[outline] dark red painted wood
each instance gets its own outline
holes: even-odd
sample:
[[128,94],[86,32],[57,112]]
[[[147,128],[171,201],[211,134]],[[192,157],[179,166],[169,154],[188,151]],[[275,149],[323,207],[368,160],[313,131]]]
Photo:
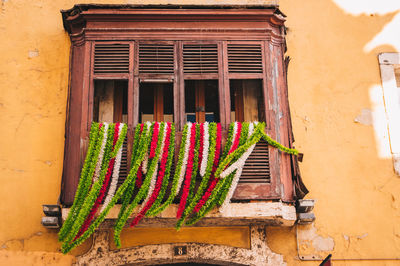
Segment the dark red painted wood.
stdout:
[[[172,81],[174,85],[174,119],[178,131],[182,130],[185,120],[185,112],[184,79],[219,79],[220,115],[222,125],[225,130],[230,122],[230,79],[263,79],[263,88],[264,104],[268,134],[286,145],[291,145],[289,109],[287,98],[287,85],[285,79],[285,69],[283,65],[284,39],[283,29],[284,17],[276,8],[263,8],[247,9],[243,8],[227,9],[198,8],[194,9],[180,7],[175,9],[146,8],[112,5],[103,6],[97,5],[80,5],[70,10],[62,11],[64,26],[69,33],[72,40],[70,72],[71,78],[67,119],[65,151],[61,202],[68,205],[72,203],[84,154],[90,125],[92,119],[94,79],[112,80],[121,79],[128,80],[128,155],[132,144],[133,130],[139,119],[138,106],[140,81],[154,79]],[[270,147],[269,152],[270,162],[271,184],[239,184],[235,194],[235,199],[281,199],[285,201],[293,201],[292,178],[289,157]],[[93,74],[93,49],[94,42],[109,43],[130,43],[129,73],[119,74]],[[219,74],[183,74],[182,49],[183,43],[218,43]],[[138,42],[145,43],[161,43],[174,44],[175,57],[173,74],[139,74],[138,65]],[[261,44],[263,53],[263,73],[229,73],[228,67],[227,42]],[[177,145],[181,134],[177,132]]]

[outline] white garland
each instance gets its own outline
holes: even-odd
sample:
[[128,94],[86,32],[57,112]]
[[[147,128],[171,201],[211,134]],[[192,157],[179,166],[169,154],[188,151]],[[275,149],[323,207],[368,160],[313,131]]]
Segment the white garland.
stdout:
[[[101,208],[100,213],[107,207],[114,195],[116,190],[119,176],[119,172],[120,168],[122,155],[123,145],[121,145],[117,153],[113,170],[111,183],[109,188],[108,193]],[[121,123],[120,122],[118,134],[119,133],[118,139],[121,138],[121,132],[124,125],[125,124]]]
[[200,165],[200,174],[202,178],[205,175],[208,161],[209,145],[209,126],[208,122],[206,122],[203,124],[204,130],[203,147],[201,164]]
[[187,125],[188,125],[187,130],[187,135],[185,143],[185,147],[184,156],[182,162],[182,166],[180,170],[180,174],[178,182],[177,189],[175,194],[178,195],[179,192],[184,179],[185,174],[186,170],[186,167],[188,159],[189,150],[190,146],[191,132],[192,123],[189,122]]
[[93,178],[93,183],[94,183],[98,180],[100,173],[102,163],[104,155],[105,147],[107,140],[108,127],[109,127],[108,123],[104,122],[106,123],[103,123],[104,127],[104,133],[102,143],[95,170]]
[[[147,173],[148,161],[149,158],[148,149],[145,153],[144,159],[142,163],[142,171],[144,175]],[[146,123],[147,129],[148,129],[150,125],[151,127],[151,123],[147,121]],[[150,134],[153,132],[148,132],[148,134]]]
[[[164,133],[161,146],[161,152],[160,154],[162,155],[164,149],[166,136],[167,135],[167,131],[169,126],[168,127],[168,123],[165,123],[164,129]],[[161,162],[162,156],[159,156],[159,162]]]
[[[219,210],[220,212],[224,212],[227,208],[234,193],[238,184],[244,166],[247,159],[253,151],[256,144],[253,144],[236,162],[229,167],[222,173],[221,174],[221,178],[224,173],[224,177],[225,177],[231,173],[236,169],[237,169],[230,188],[224,201]],[[254,131],[254,127],[257,123],[250,122],[249,125],[248,136],[247,140],[250,139],[250,138]]]
[[[157,163],[154,171],[152,175],[150,184],[148,192],[146,197],[142,204],[142,208],[144,207],[149,199],[153,193],[155,188],[158,174],[158,167],[159,167],[158,163]],[[157,160],[157,162],[159,162],[161,160],[162,156],[162,151],[165,144],[165,142],[167,130],[168,125],[166,123],[164,129],[164,130],[162,138],[161,149],[161,151],[158,158],[153,158],[153,160]],[[160,130],[160,134],[162,133]],[[140,212],[139,210],[138,214]]]
[[234,141],[238,132],[238,122],[234,122],[234,125],[232,137],[232,141],[230,145],[230,147],[228,151],[228,155],[229,154],[229,150],[230,152],[234,144]]

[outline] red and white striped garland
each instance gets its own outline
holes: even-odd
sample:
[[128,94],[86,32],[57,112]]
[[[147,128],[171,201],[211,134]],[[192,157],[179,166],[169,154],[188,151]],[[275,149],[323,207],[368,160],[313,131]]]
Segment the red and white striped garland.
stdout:
[[[100,211],[100,213],[107,207],[111,200],[114,196],[117,186],[118,182],[120,168],[121,164],[122,154],[123,146],[122,148],[122,144],[118,151],[115,160],[115,162],[110,185],[107,195],[105,199],[102,207]],[[119,134],[118,138],[120,138],[120,134],[124,125],[125,124],[120,123],[119,125],[119,129],[118,130]]]
[[200,126],[204,127],[203,128],[202,132],[205,132],[200,136],[203,137],[203,140],[202,155],[200,165],[200,176],[202,177],[205,175],[208,161],[209,155],[208,157],[209,151],[209,126],[208,122],[206,122]]
[[[234,122],[229,133],[229,146],[225,149],[221,164],[220,160],[222,136],[221,135],[221,124],[210,124],[206,122],[201,124],[188,123],[185,131],[186,138],[179,154],[179,168],[174,179],[174,191],[172,195],[177,196],[183,187],[176,217],[181,218],[180,222],[184,221],[190,213],[199,219],[215,206],[216,202],[222,202],[220,211],[226,213],[233,194],[237,186],[246,161],[255,148],[257,142],[261,137],[268,141],[271,145],[291,154],[297,155],[298,151],[284,147],[266,135],[263,130],[264,123],[257,126],[257,122],[248,123],[242,130],[242,123]],[[71,236],[76,234],[75,238],[68,238],[62,250],[68,252],[68,246],[73,247],[75,241],[83,241],[80,236],[86,237],[94,231],[93,227],[98,225],[99,219],[91,224],[104,198],[104,203],[100,210],[99,218],[104,219],[105,215],[121,196],[124,191],[117,190],[117,186],[122,155],[121,134],[125,138],[126,126],[121,123],[115,125],[113,138],[107,135],[111,129],[109,123],[100,124],[100,129],[104,124],[104,133],[96,161],[92,161],[95,165],[91,185],[96,188],[91,192],[86,205],[80,213],[79,223],[75,223]],[[171,161],[171,152],[175,141],[171,134],[171,130],[175,130],[171,123],[155,122],[150,131],[151,123],[141,124],[141,132],[146,131],[145,142],[139,142],[142,149],[139,153],[142,161],[135,160],[137,181],[130,183],[124,184],[125,188],[136,185],[141,188],[140,197],[135,198],[137,203],[144,198],[141,208],[133,220],[131,226],[135,225],[141,220],[156,201],[161,202],[158,198],[162,189],[164,195],[167,186],[165,172],[171,172],[167,168]],[[198,169],[201,177],[206,177],[205,185],[209,182],[208,189],[203,185],[193,200],[194,187],[193,179]],[[134,207],[124,213],[123,226]],[[106,146],[112,150],[111,156],[105,154]],[[151,174],[144,179],[145,189],[142,185],[142,175]],[[171,197],[167,204],[173,203]],[[118,150],[114,150],[118,141]],[[185,210],[186,206],[191,206],[189,210]],[[209,155],[212,149],[214,156]],[[214,144],[210,147],[210,141]],[[238,150],[239,146],[244,148]],[[213,136],[209,136],[212,131]],[[105,157],[108,162],[104,162]],[[86,232],[90,225],[90,230]]]
[[189,150],[191,143],[191,135],[192,128],[194,125],[193,124],[189,122],[188,124],[187,135],[185,145],[184,154],[182,162],[182,168],[180,169],[180,173],[179,177],[178,184],[176,192],[176,196],[177,196],[179,192],[183,182],[185,176],[188,159],[189,154]]
[[[194,153],[196,142],[195,144],[196,138],[196,124],[192,124],[190,132],[190,143],[187,162],[185,177],[183,189],[176,217],[179,218],[182,216],[184,209],[186,205],[187,198],[188,198],[191,181],[193,168]],[[186,155],[186,150],[185,153]]]
[[[94,217],[100,205],[103,200],[104,196],[109,184],[112,172],[115,162],[115,158],[111,158],[109,162],[107,172],[98,196],[88,216],[84,222],[78,233],[75,237],[74,240],[78,238],[86,231]],[[117,123],[115,127],[112,149],[113,150],[118,139],[119,135],[119,127],[120,123]]]
[[[104,134],[100,150],[99,157],[98,157],[94,175],[92,181],[93,179],[92,183],[96,182],[98,179],[100,173],[101,167],[103,160],[104,155],[105,147],[107,140],[107,136],[109,124],[105,122],[103,123],[104,127]],[[101,126],[103,124],[100,124],[100,128]]]
[[[223,203],[220,207],[219,211],[221,212],[225,212],[226,211],[231,199],[238,184],[244,166],[247,159],[253,151],[256,144],[252,144],[249,149],[244,152],[240,158],[221,173],[221,178],[225,178],[235,170],[236,170],[236,172],[226,197]],[[250,139],[251,135],[253,134],[255,125],[258,123],[254,122],[250,122],[252,123],[249,123],[249,127],[247,140]]]
[[[162,145],[162,151],[161,149],[162,154],[160,157],[160,169],[158,173],[157,181],[152,191],[149,190],[148,196],[142,205],[142,207],[135,218],[131,222],[130,226],[134,226],[143,218],[146,213],[151,207],[157,198],[160,192],[162,184],[164,178],[169,178],[164,176],[166,171],[166,167],[168,156],[169,147],[171,142],[170,140],[171,134],[171,124],[167,122],[164,128],[164,133]],[[156,170],[155,172],[157,172],[157,168]]]

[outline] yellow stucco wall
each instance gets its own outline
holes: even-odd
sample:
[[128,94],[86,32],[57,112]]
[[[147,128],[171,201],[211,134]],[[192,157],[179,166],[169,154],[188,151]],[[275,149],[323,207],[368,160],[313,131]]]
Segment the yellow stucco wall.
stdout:
[[[323,256],[332,252],[334,259],[386,259],[400,257],[400,179],[394,173],[383,127],[378,125],[382,115],[382,102],[377,54],[381,52],[395,52],[400,50],[398,36],[400,9],[395,0],[379,1],[381,6],[360,0],[310,0],[306,1],[280,0],[280,8],[287,16],[287,53],[291,58],[288,77],[290,102],[296,145],[305,155],[301,168],[304,180],[310,191],[308,198],[316,199],[315,215],[317,219],[313,227],[299,227],[300,255]],[[68,9],[76,3],[88,3],[93,1],[32,1],[0,0],[0,123],[2,127],[0,134],[0,214],[0,265],[49,264],[70,265],[74,255],[61,255],[55,231],[44,229],[40,223],[42,204],[57,203],[60,187],[63,155],[65,112],[68,81],[69,39],[62,26],[60,9]],[[268,243],[274,252],[282,254],[289,265],[315,265],[315,262],[301,262],[297,259],[296,228],[269,228]],[[394,260],[338,261],[334,265],[396,265]],[[241,4],[276,3],[277,1],[219,1],[207,0],[203,4]],[[170,1],[152,0],[145,3],[161,3],[198,4],[198,1]],[[354,123],[355,118],[361,115],[364,110],[374,118],[365,117],[366,123]],[[144,1],[95,1],[99,3],[144,3]],[[397,37],[393,31],[397,26]]]

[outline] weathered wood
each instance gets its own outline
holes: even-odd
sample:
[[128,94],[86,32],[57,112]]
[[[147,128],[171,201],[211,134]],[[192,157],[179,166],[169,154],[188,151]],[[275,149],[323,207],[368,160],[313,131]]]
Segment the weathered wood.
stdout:
[[[123,11],[111,8],[105,9],[92,8],[86,4],[71,11],[63,11],[64,26],[70,33],[72,43],[70,100],[67,122],[62,201],[71,204],[79,175],[80,164],[83,160],[88,141],[89,126],[93,118],[94,94],[94,80],[111,81],[128,80],[128,154],[131,148],[134,128],[139,120],[139,82],[145,80],[173,82],[174,108],[174,118],[177,130],[177,144],[185,122],[185,79],[218,79],[218,87],[220,119],[226,137],[226,130],[231,120],[230,84],[231,80],[262,80],[262,104],[258,103],[254,98],[261,100],[254,88],[242,93],[244,97],[238,97],[243,104],[236,104],[236,120],[243,121],[261,119],[267,121],[267,133],[274,138],[286,145],[291,145],[292,139],[288,134],[290,123],[283,63],[284,35],[282,29],[284,19],[277,9],[175,9],[127,9]],[[269,147],[271,183],[256,187],[239,185],[236,194],[243,198],[250,193],[256,193],[248,197],[255,199],[282,199],[286,201],[292,201],[290,158]],[[195,74],[183,74],[183,44],[203,45],[202,67],[205,73]],[[154,73],[139,73],[139,43],[149,45],[156,44],[160,46],[157,59],[159,71]],[[126,69],[126,62],[120,61],[119,43],[129,44],[129,73],[114,73],[113,67]],[[96,55],[101,60],[97,62],[102,71],[94,74],[94,42],[100,43],[105,47],[112,47],[108,55],[99,50]],[[232,72],[236,72],[243,63],[247,68],[239,73],[229,73],[228,54],[228,44],[235,44],[231,50],[231,57],[237,59],[239,55],[243,62],[232,61],[230,65]],[[112,121],[121,120],[122,110],[115,107],[121,106],[119,92],[115,90],[115,101]],[[187,52],[191,60],[186,61],[188,72],[192,72],[199,60],[189,45]],[[142,69],[147,70],[151,67],[149,54],[150,50],[143,46],[142,53]],[[157,93],[155,120],[164,121],[161,99]],[[261,45],[262,63],[262,73],[252,73],[260,71],[260,65],[253,62],[254,56],[261,54],[257,45]],[[204,93],[200,94],[201,88],[197,93],[196,107],[204,106]],[[215,70],[215,50],[206,45],[217,45],[218,73],[207,73]],[[205,121],[204,113],[198,111],[196,120]],[[170,71],[172,64],[165,61],[173,53],[173,72]],[[173,50],[165,50],[163,45],[173,45]],[[117,56],[110,61],[109,55]],[[260,159],[267,155],[259,153]],[[65,192],[64,187],[69,187],[69,191]]]
[[200,123],[204,123],[205,121],[205,84],[204,80],[197,80],[199,81],[195,81],[194,86],[195,84],[195,104],[196,122]]
[[73,201],[77,184],[78,182],[80,171],[80,153],[82,110],[82,98],[83,78],[84,74],[82,62],[85,60],[85,46],[71,46],[71,60],[70,65],[71,81],[69,89],[66,124],[66,137],[64,155],[64,159],[61,195],[61,203],[65,205],[71,205]]
[[164,121],[164,103],[163,84],[159,83],[155,83],[153,87],[154,99],[154,121],[160,121],[158,122]]

